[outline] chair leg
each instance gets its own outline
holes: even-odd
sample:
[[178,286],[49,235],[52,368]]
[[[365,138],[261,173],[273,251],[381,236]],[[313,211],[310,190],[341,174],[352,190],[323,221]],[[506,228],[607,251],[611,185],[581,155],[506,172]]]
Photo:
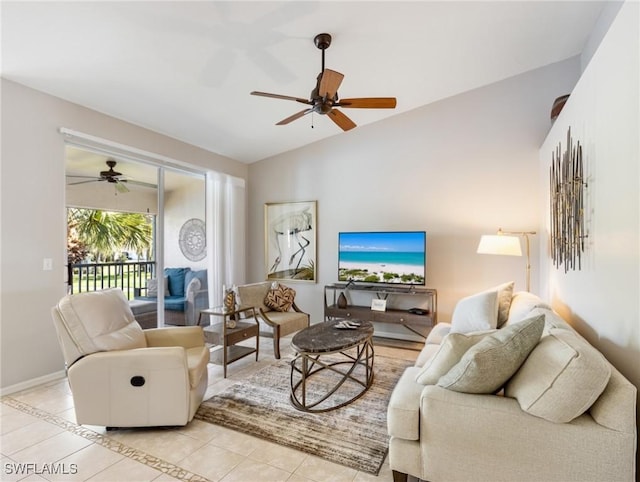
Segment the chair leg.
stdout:
[[273,338],[274,350],[274,355],[276,359],[280,359],[281,358],[280,351],[279,342],[280,344],[280,326],[276,325],[277,326],[274,326]]

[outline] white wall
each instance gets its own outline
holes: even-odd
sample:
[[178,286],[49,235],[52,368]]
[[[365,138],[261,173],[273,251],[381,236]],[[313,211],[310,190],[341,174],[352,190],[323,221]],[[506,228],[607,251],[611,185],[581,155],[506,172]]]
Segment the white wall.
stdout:
[[[556,270],[548,255],[548,216],[544,217],[545,233],[541,247],[542,293],[565,318],[609,359],[636,387],[640,387],[640,103],[639,95],[640,77],[639,25],[640,3],[626,2],[587,67],[540,150],[541,167],[543,179],[548,175],[552,151],[561,140],[565,149],[567,129],[570,125],[574,139],[582,144],[584,161],[588,177],[586,193],[588,235],[583,269],[565,274],[563,268]],[[544,183],[542,187],[544,205],[548,207],[549,189]]]
[[206,257],[199,261],[192,261],[186,258],[179,247],[179,234],[184,223],[189,219],[196,218],[205,221],[205,182],[203,178],[192,177],[188,179],[185,174],[184,178],[185,184],[179,188],[167,193],[165,197],[165,239],[164,262],[165,267],[189,267],[194,270],[205,269],[207,264]]
[[[337,282],[337,236],[339,231],[376,230],[427,230],[427,285],[439,291],[439,320],[449,320],[455,303],[461,297],[508,280],[516,280],[516,289],[525,289],[525,259],[521,258],[478,255],[476,249],[481,234],[491,234],[501,227],[506,230],[539,230],[541,202],[538,179],[538,150],[551,125],[549,115],[554,99],[571,91],[579,75],[578,57],[527,73],[402,114],[372,125],[364,126],[302,148],[249,166],[248,281],[265,280],[263,203],[274,202],[318,200],[318,284],[295,283],[299,305],[312,314],[312,323],[323,320],[323,285]],[[538,286],[538,238],[533,237],[532,286]],[[353,110],[348,113],[357,123],[358,111]],[[327,118],[315,122],[331,122]]]
[[[66,223],[64,204],[65,175],[64,170],[65,144],[57,129],[64,127],[158,154],[203,168],[226,173],[244,179],[248,175],[246,165],[28,88],[2,78],[0,194],[0,347],[1,385],[2,389],[54,374],[64,369],[63,360],[49,311],[65,292],[65,267]],[[53,271],[43,271],[43,258],[53,258]]]

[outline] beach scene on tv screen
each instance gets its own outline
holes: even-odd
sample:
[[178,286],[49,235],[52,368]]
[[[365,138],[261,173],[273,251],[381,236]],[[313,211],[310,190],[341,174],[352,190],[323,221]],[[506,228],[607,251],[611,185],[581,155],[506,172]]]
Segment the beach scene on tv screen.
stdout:
[[426,252],[425,247],[425,232],[381,232],[379,233],[339,233],[339,281],[349,281],[375,283],[388,283],[425,285]]

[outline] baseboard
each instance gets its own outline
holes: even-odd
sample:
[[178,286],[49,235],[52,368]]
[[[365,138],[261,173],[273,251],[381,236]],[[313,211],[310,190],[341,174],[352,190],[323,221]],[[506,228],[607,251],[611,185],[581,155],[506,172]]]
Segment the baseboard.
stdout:
[[56,372],[46,375],[15,384],[7,387],[0,388],[0,396],[4,396],[24,390],[25,390],[47,383],[55,381],[62,379],[66,377],[66,373],[65,369],[60,371]]

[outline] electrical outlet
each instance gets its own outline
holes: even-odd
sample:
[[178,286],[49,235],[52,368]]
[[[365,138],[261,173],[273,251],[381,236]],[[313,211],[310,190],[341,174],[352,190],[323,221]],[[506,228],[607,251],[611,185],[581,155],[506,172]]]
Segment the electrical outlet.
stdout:
[[53,260],[50,258],[44,258],[43,261],[43,271],[49,271],[53,269]]

